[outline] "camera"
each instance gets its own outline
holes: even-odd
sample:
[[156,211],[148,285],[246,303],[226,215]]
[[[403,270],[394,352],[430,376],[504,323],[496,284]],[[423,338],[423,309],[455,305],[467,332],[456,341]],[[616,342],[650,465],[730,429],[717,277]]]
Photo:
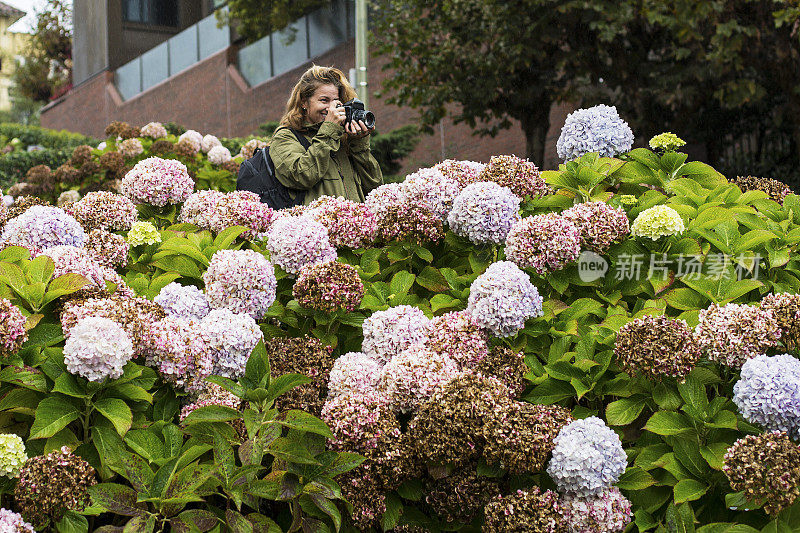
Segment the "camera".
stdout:
[[346,118],[345,123],[346,124],[352,121],[363,121],[368,129],[373,129],[375,125],[375,117],[372,112],[365,110],[364,103],[360,100],[355,98],[339,106],[345,109]]

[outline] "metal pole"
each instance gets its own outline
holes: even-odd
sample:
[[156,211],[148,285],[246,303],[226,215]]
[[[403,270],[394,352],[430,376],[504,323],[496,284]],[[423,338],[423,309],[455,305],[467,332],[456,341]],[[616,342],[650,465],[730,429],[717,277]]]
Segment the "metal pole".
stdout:
[[356,81],[357,85],[355,88],[359,98],[364,102],[366,108],[369,106],[368,97],[367,67],[368,55],[367,28],[368,24],[367,17],[367,0],[356,0],[356,41],[355,45],[356,51]]

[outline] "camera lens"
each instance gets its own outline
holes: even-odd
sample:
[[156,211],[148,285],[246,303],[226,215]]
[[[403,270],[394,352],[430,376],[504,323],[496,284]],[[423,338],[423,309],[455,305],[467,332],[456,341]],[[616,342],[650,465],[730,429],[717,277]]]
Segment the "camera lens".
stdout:
[[375,117],[373,113],[369,111],[365,111],[363,120],[366,126],[370,129],[374,128],[375,124]]

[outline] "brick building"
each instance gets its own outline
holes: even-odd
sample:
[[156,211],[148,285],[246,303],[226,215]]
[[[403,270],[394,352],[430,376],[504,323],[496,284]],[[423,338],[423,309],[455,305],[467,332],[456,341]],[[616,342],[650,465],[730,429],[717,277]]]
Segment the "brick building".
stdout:
[[[354,67],[353,8],[351,1],[341,0],[292,24],[294,40],[287,44],[287,31],[277,33],[244,47],[229,27],[217,28],[212,0],[180,0],[173,11],[156,15],[140,6],[163,4],[152,0],[75,0],[75,48],[74,87],[69,93],[43,108],[40,121],[44,127],[74,131],[100,137],[109,121],[122,120],[139,126],[150,121],[172,121],[193,129],[223,137],[244,136],[253,133],[261,123],[280,119],[289,93],[302,72],[312,64],[336,66],[345,72]],[[525,140],[518,123],[491,139],[472,136],[470,127],[443,120],[433,135],[424,136],[413,153],[403,161],[405,172],[449,158],[485,161],[493,154],[524,154]],[[381,70],[381,57],[371,56],[369,67],[370,107],[377,117],[377,129],[383,133],[418,120],[415,110],[390,105],[379,95],[383,80],[393,73]],[[551,128],[545,168],[555,166],[554,142],[564,118],[563,110],[555,107],[551,113]],[[85,11],[94,13],[95,20],[80,15]],[[106,6],[97,15],[95,4]],[[104,20],[107,31],[101,29]]]

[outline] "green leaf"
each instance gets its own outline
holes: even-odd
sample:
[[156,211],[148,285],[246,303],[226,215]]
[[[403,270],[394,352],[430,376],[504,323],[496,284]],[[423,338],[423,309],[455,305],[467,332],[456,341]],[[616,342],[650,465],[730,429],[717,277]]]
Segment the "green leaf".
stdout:
[[727,451],[729,444],[721,442],[715,442],[700,448],[700,453],[709,465],[709,466],[715,470],[722,470],[724,456]]
[[[337,532],[340,530],[342,519],[340,511],[332,501],[324,496],[319,494],[309,494],[310,499],[312,500],[317,507],[330,517],[333,522]],[[388,505],[388,498],[387,503]]]
[[77,408],[67,401],[59,397],[52,396],[42,400],[37,407],[34,421],[30,431],[30,438],[35,439],[51,437],[66,426],[71,422],[79,418],[80,414]]
[[127,404],[123,400],[115,398],[104,398],[93,403],[93,407],[102,415],[110,421],[111,421],[120,436],[124,436],[131,427],[133,416],[131,411]]
[[666,517],[667,527],[670,532],[679,533],[695,533],[694,520],[694,515],[690,506],[687,502],[676,506],[671,503],[667,510]]
[[536,404],[542,404],[549,405],[574,396],[575,391],[571,384],[563,381],[553,379],[548,377],[545,381],[540,384],[524,397],[525,401]]
[[232,226],[220,232],[214,240],[214,247],[218,249],[226,249],[243,233],[250,229],[243,226]]
[[677,435],[688,432],[692,427],[688,419],[683,415],[679,413],[667,411],[658,411],[650,418],[644,427],[647,430],[660,435]]
[[270,368],[269,359],[263,339],[257,344],[250,355],[246,364],[245,371],[245,377],[253,383],[257,385],[261,385],[263,381],[265,387],[270,375]]
[[386,509],[381,519],[381,525],[384,531],[389,531],[396,527],[403,509],[402,501],[395,495],[390,493],[386,497]]
[[68,396],[79,398],[89,398],[92,394],[87,391],[85,386],[83,383],[79,383],[75,377],[67,372],[64,372],[56,378],[54,385],[53,392],[59,392]]
[[270,384],[269,389],[268,399],[273,400],[279,397],[289,390],[298,386],[303,385],[311,381],[309,377],[304,375],[291,373],[282,375],[274,379]]
[[194,410],[184,419],[184,424],[189,425],[202,422],[225,422],[241,418],[242,414],[240,411],[221,405],[207,405]]
[[72,510],[67,510],[61,520],[60,520],[55,524],[55,528],[58,533],[87,533],[89,526],[87,518]]
[[306,412],[298,410],[290,410],[285,416],[283,420],[278,419],[277,422],[284,426],[299,430],[318,434],[328,438],[333,438],[333,434],[326,424],[318,418]]
[[606,419],[608,424],[612,426],[623,426],[631,423],[640,415],[646,404],[643,397],[638,396],[633,398],[624,398],[613,402],[608,405],[606,409]]
[[392,278],[390,285],[391,294],[395,295],[396,297],[406,295],[413,285],[416,278],[413,274],[407,271],[398,271]]
[[431,298],[430,303],[432,312],[435,313],[443,309],[450,309],[461,306],[462,302],[461,300],[445,294],[436,294]]
[[629,466],[621,476],[617,485],[621,489],[631,491],[644,489],[651,486],[655,483],[655,479],[647,472],[636,466]]
[[137,493],[131,488],[127,486],[113,483],[101,483],[88,488],[93,504],[119,515],[132,517],[135,516],[142,516],[146,514],[146,504],[137,502]]
[[449,283],[439,270],[431,266],[426,266],[416,278],[416,283],[434,293],[441,293],[451,290],[451,287]]
[[683,502],[696,500],[703,496],[708,491],[709,487],[708,485],[697,480],[691,479],[682,479],[673,487],[674,499],[675,503],[683,503]]
[[170,519],[170,524],[174,533],[183,533],[204,532],[208,531],[218,524],[219,520],[214,514],[209,511],[200,509],[192,509],[181,512],[177,517]]

